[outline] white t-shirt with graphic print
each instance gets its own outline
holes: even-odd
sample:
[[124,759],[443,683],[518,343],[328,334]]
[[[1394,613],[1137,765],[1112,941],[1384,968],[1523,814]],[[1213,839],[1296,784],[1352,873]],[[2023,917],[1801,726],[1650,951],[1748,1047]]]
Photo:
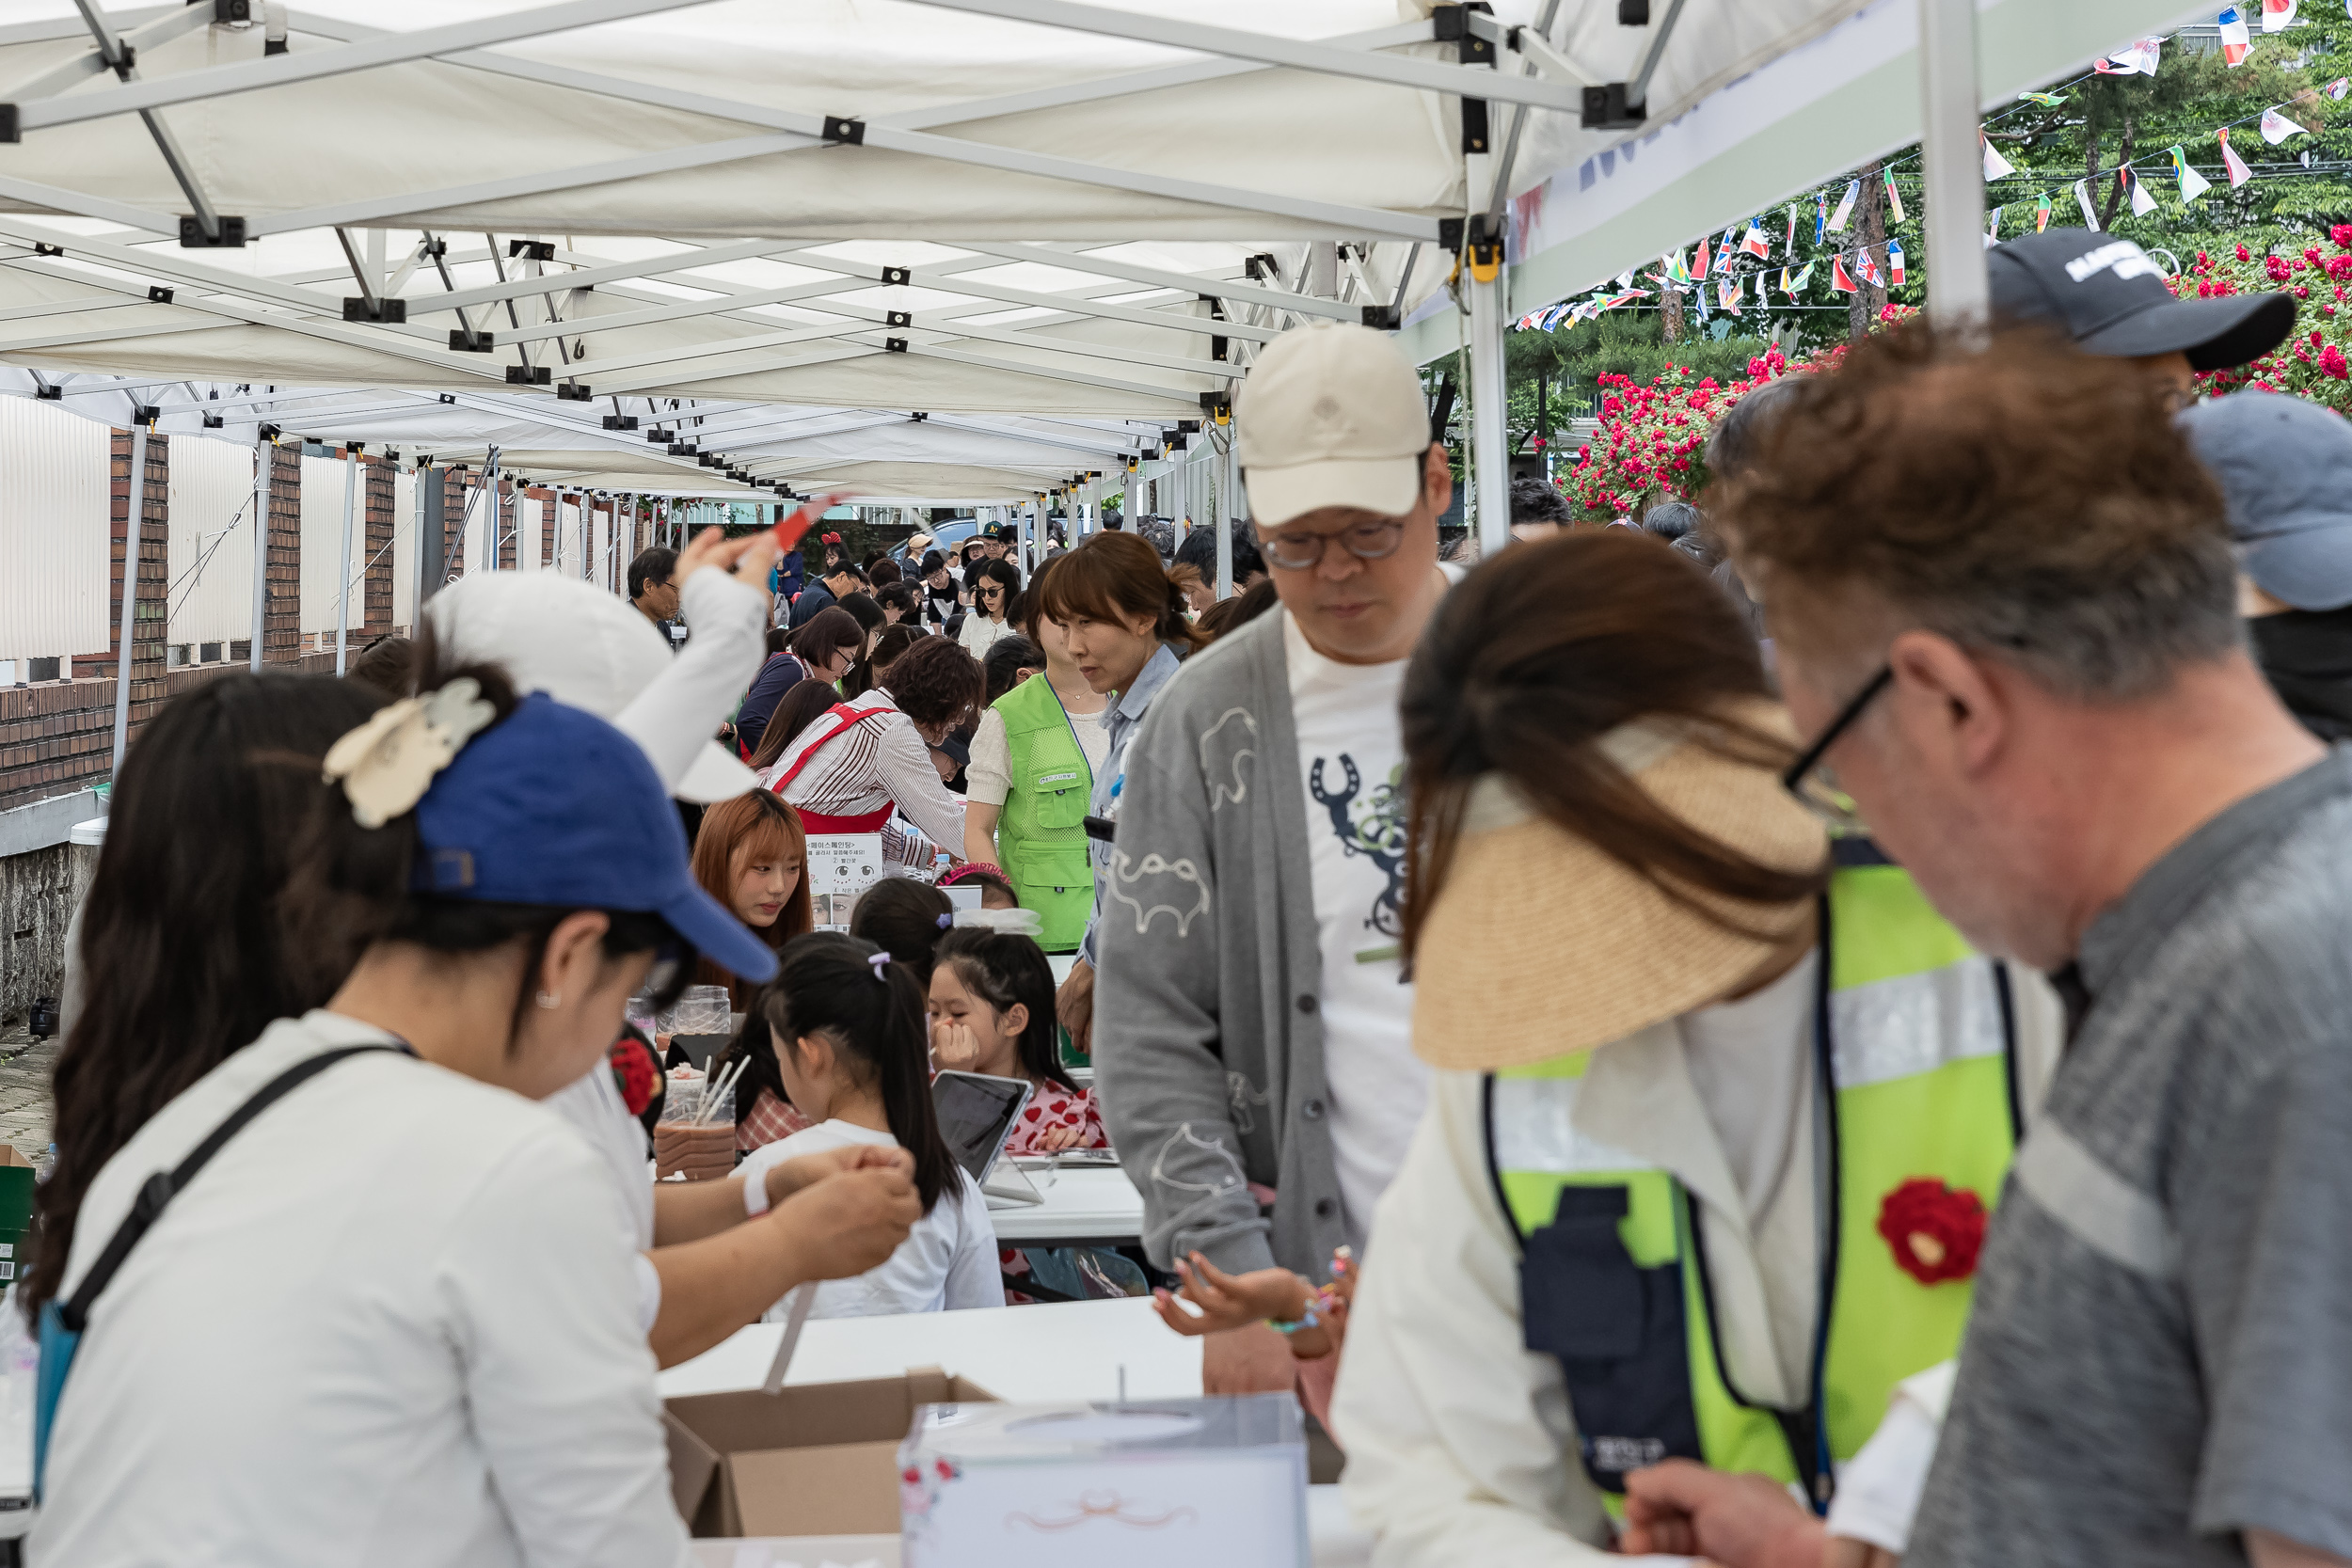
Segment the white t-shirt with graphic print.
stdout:
[[1407,660],[1367,666],[1340,663],[1314,652],[1288,613],[1284,614],[1285,651],[1308,827],[1313,898],[1322,957],[1321,1011],[1330,1132],[1350,1243],[1360,1255],[1377,1200],[1397,1170],[1426,1103],[1431,1070],[1411,1053],[1412,987],[1403,982],[1399,950],[1406,814],[1398,701]]

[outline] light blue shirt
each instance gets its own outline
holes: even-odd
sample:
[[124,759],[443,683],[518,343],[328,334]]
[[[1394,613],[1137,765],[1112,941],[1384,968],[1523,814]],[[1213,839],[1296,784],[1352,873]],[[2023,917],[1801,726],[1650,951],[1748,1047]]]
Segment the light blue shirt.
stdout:
[[[1125,752],[1152,700],[1181,667],[1174,644],[1162,643],[1113,707],[1107,719],[1108,751],[1104,766],[1096,770],[1089,812],[1091,816],[1115,820],[1125,780]],[[1089,839],[1089,848],[1095,877],[1095,900],[1080,952],[1089,966],[1094,965],[1103,879],[1111,866],[1112,845]]]

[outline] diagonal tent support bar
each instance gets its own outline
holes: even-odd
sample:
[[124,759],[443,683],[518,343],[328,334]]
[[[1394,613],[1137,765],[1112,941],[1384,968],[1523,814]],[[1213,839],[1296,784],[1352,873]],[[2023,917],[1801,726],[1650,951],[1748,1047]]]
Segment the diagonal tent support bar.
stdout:
[[935,7],[1178,48],[1324,74],[1354,78],[1465,97],[1494,100],[1581,114],[1581,90],[1537,78],[1508,78],[1480,68],[1336,48],[1319,42],[1297,40],[1172,18],[1055,0],[919,0]]
[[[1036,245],[972,243],[966,248],[1009,261],[1018,261],[1216,296],[1236,304],[1254,305],[1350,322],[1361,321],[1361,308],[1255,285],[1216,280],[1112,259],[1092,251],[1065,251]],[[1269,334],[1255,341],[1271,341]]]
[[179,224],[173,216],[80,193],[0,174],[0,198],[76,216],[100,220],[162,236],[177,235]]
[[[55,95],[112,68],[110,58],[100,49],[72,58],[4,89],[7,101],[23,102]],[[149,50],[214,21],[208,8],[184,4],[157,19],[120,36],[120,41],[135,52]]]
[[707,0],[568,0],[563,4],[534,8],[445,26],[381,35],[363,42],[290,53],[126,84],[100,92],[56,96],[13,104],[19,133],[339,75],[460,51],[531,39],[614,21],[686,8]]

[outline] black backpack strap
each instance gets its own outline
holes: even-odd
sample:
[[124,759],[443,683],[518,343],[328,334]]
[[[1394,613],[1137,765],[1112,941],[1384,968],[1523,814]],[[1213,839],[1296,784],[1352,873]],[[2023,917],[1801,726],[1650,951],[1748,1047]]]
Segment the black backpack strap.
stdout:
[[169,1172],[154,1171],[141,1187],[130,1212],[72,1295],[59,1309],[65,1328],[76,1334],[85,1328],[94,1302],[139,1240],[151,1228],[171,1200],[232,1136],[275,1102],[315,1075],[344,1059],[363,1053],[395,1051],[399,1048],[382,1043],[343,1047],[312,1056],[290,1067],[260,1088]]

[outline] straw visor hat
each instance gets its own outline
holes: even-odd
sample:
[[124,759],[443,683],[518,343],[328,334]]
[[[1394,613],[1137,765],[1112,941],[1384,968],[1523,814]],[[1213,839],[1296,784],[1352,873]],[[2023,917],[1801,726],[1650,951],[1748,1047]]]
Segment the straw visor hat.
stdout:
[[[1442,1069],[1486,1070],[1520,1066],[1610,1042],[1708,1003],[1757,968],[1804,916],[1804,905],[1756,905],[1695,891],[1692,897],[1744,928],[1780,934],[1762,942],[1722,927],[1591,844],[1534,813],[1509,780],[1490,772],[1474,783],[1450,867],[1424,923],[1415,965],[1414,1047],[1421,1058]],[[1661,807],[1694,830],[1769,866],[1800,872],[1820,866],[1826,855],[1825,829],[1764,767],[1740,762],[1692,740],[1688,724],[1643,719],[1621,726],[1592,743]],[[1755,702],[1738,710],[1749,725],[1785,738],[1793,733],[1779,705]]]

